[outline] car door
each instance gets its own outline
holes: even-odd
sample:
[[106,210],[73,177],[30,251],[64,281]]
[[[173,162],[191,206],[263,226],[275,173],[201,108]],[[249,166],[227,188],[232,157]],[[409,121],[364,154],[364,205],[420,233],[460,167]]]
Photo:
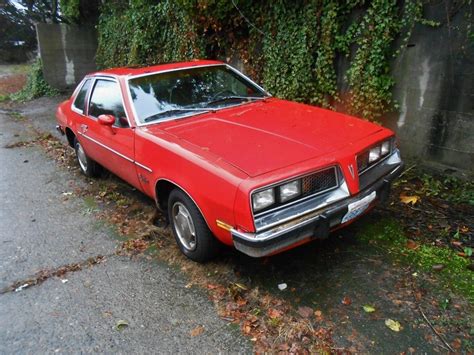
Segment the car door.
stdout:
[[[78,128],[78,133],[82,138],[86,152],[89,156],[110,171],[136,187],[140,189],[140,184],[138,179],[134,162],[134,139],[135,133],[133,128],[131,127],[125,111],[120,87],[118,83],[115,79],[107,77],[96,77],[92,85],[92,92],[90,93],[86,115],[81,121]],[[115,124],[111,126],[101,125],[98,120],[98,117],[103,114],[112,115],[116,118]]]

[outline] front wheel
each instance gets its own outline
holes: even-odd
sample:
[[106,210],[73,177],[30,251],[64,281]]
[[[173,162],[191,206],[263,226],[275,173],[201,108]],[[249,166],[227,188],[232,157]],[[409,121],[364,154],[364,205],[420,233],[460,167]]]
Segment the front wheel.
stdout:
[[199,210],[192,200],[181,190],[175,189],[170,193],[168,203],[168,214],[173,234],[182,253],[193,261],[202,262],[208,261],[217,255],[219,248],[219,243],[209,229],[204,219]]
[[81,170],[86,176],[91,177],[96,177],[100,176],[102,170],[100,165],[93,160],[87,156],[82,146],[78,140],[74,137],[74,147],[76,154],[77,160]]

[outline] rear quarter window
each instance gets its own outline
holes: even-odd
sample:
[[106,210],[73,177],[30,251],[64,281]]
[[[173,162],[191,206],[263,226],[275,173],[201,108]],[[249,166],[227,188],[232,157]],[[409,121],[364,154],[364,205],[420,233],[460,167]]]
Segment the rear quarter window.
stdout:
[[91,79],[87,79],[82,85],[82,86],[74,101],[73,106],[74,108],[82,113],[84,112],[86,97],[87,99],[87,94],[91,84]]

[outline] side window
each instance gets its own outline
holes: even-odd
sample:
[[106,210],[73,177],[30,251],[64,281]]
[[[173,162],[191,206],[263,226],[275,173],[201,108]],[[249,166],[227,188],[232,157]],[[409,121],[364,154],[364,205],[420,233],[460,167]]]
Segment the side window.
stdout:
[[92,81],[90,80],[92,79],[87,79],[82,86],[79,92],[76,97],[76,98],[73,104],[73,107],[78,110],[82,113],[84,111],[87,94]]
[[117,83],[109,80],[103,80],[99,79],[94,86],[90,101],[89,112],[89,116],[97,117],[103,114],[113,115],[116,119],[115,125],[121,127],[128,127],[128,124],[122,101],[120,89]]

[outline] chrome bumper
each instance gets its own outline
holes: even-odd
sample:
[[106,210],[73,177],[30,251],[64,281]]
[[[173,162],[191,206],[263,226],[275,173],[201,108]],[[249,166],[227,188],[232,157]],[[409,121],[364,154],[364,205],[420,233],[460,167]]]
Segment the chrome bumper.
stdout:
[[[394,179],[400,175],[403,170],[404,165],[401,159],[395,164],[391,164],[390,170],[386,171],[389,164],[382,164],[379,169],[384,174],[377,179],[374,183],[364,189],[357,195],[352,197],[348,197],[317,210],[310,212],[286,222],[277,225],[267,229],[254,233],[242,232],[234,229],[230,229],[236,249],[246,254],[253,257],[260,257],[270,255],[293,245],[311,238],[317,238],[322,239],[327,237],[331,229],[341,224],[342,219],[348,211],[348,205],[352,203],[360,200],[376,191],[376,199],[373,203],[377,201],[388,199],[391,184]],[[399,151],[396,156],[399,158]]]

